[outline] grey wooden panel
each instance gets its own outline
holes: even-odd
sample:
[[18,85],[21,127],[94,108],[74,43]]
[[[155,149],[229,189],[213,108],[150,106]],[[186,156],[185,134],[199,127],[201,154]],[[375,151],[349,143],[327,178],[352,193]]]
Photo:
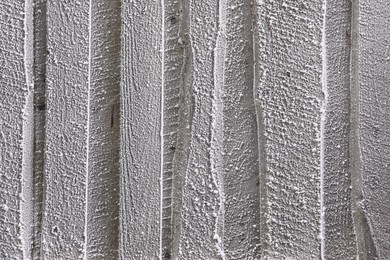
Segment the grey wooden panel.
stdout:
[[257,25],[255,38],[256,42],[256,84],[255,97],[258,101],[260,150],[262,155],[260,173],[262,205],[261,220],[262,228],[262,257],[278,259],[286,258],[315,259],[320,258],[320,218],[321,138],[320,123],[323,98],[322,89],[322,50],[321,46],[323,21],[323,1],[265,1],[257,1],[256,16]]
[[161,253],[161,220],[161,179],[162,175],[161,162],[161,102],[163,81],[162,74],[162,52],[163,8],[160,1],[122,1],[122,7],[121,80],[121,147],[120,214],[120,259],[157,259]]
[[44,189],[44,198],[42,232],[42,259],[78,259],[83,258],[86,252],[86,215],[89,162],[89,139],[90,134],[89,121],[89,93],[91,85],[90,72],[90,63],[89,18],[90,6],[88,1],[79,2],[47,1],[47,47],[46,82],[47,86],[46,101],[46,115]]
[[187,107],[186,120],[189,132],[186,136],[185,145],[182,149],[186,152],[186,156],[180,156],[184,166],[180,168],[182,179],[182,196],[181,219],[179,225],[180,231],[178,239],[178,252],[172,256],[178,259],[219,259],[223,257],[223,212],[224,206],[222,184],[222,176],[223,168],[221,155],[223,131],[222,124],[222,99],[225,42],[226,5],[225,1],[200,1],[190,1],[184,6],[188,24],[188,33],[189,41],[185,41],[189,56],[185,82],[188,93],[185,98]]
[[183,1],[167,0],[164,7],[164,70],[163,74],[164,78],[164,87],[163,122],[163,150],[162,201],[161,208],[162,224],[162,259],[171,259],[174,249],[174,240],[178,238],[179,230],[176,223],[180,222],[181,194],[181,183],[182,177],[177,163],[180,159],[180,154],[183,150],[182,137],[185,132],[183,117],[183,110],[185,110],[184,100],[185,92],[184,82],[187,53],[186,48],[186,39],[184,35],[186,28],[185,22],[186,18],[183,9]]
[[353,130],[355,137],[353,144],[354,148],[352,155],[355,161],[354,184],[354,190],[356,207],[355,212],[356,231],[358,239],[359,258],[364,259],[387,259],[390,255],[390,247],[388,242],[390,238],[390,210],[388,201],[390,200],[390,181],[388,174],[390,169],[389,158],[390,151],[388,145],[390,138],[389,122],[390,118],[390,94],[389,87],[390,79],[388,73],[390,66],[388,48],[390,38],[388,32],[390,21],[389,4],[385,1],[370,1],[363,0],[354,2],[354,26],[353,30],[354,62],[353,66],[354,124]]
[[28,0],[17,2],[5,0],[0,5],[0,73],[0,259],[333,259],[386,259],[390,256],[389,195],[389,132],[388,49],[389,7],[385,1],[316,0],[312,1],[232,0],[176,0],[152,1],[130,0],[62,1]]
[[31,223],[28,216],[31,212],[31,178],[32,140],[31,136],[32,120],[32,93],[31,89],[32,71],[31,67],[32,61],[31,48],[28,44],[31,37],[31,27],[27,25],[27,18],[32,6],[29,2],[2,1],[0,5],[0,15],[2,19],[0,26],[0,61],[1,67],[0,86],[0,258],[7,259],[20,259],[28,256],[30,248],[29,244],[31,233]]
[[120,9],[120,1],[91,1],[90,18],[90,69],[89,134],[88,180],[87,231],[87,259],[118,259],[119,231],[119,178],[120,168],[119,164],[120,136],[119,121],[120,101],[119,97],[120,91],[120,34],[121,30]]
[[254,99],[254,67],[253,32],[252,28],[253,18],[252,14],[253,8],[251,1],[227,0],[226,43],[226,58],[224,75],[223,102],[223,148],[225,213],[224,222],[224,244],[226,259],[260,259],[260,211],[259,152],[257,118]]
[[351,176],[349,156],[350,108],[350,66],[351,36],[350,32],[351,26],[351,1],[339,1],[327,0],[325,12],[325,28],[323,41],[324,47],[324,65],[323,72],[326,91],[325,97],[326,101],[323,111],[323,166],[323,221],[322,226],[323,230],[322,257],[326,259],[356,259],[356,246],[351,205]]

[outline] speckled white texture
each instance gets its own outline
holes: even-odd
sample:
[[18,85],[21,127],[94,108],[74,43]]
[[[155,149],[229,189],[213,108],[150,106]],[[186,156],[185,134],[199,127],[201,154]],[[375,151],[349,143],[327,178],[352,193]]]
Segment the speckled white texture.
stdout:
[[29,152],[31,148],[30,143],[26,138],[30,136],[28,132],[30,129],[28,121],[30,121],[31,111],[28,101],[30,101],[30,88],[26,79],[30,79],[29,70],[27,62],[31,57],[26,56],[28,53],[25,44],[26,44],[28,31],[25,25],[26,13],[27,7],[24,2],[15,3],[13,0],[3,1],[0,6],[0,15],[2,18],[0,25],[0,64],[1,62],[0,89],[0,258],[7,259],[22,259],[25,252],[28,241],[24,235],[29,233],[23,230],[22,220],[26,222],[26,212],[22,207],[22,197],[27,194],[22,190],[22,183],[28,184],[26,164],[30,160],[25,156],[29,156]]
[[389,241],[388,123],[388,27],[390,20],[386,1],[286,0],[169,0],[13,1],[5,0],[0,5],[0,73],[0,259],[282,259],[386,259],[390,258]]

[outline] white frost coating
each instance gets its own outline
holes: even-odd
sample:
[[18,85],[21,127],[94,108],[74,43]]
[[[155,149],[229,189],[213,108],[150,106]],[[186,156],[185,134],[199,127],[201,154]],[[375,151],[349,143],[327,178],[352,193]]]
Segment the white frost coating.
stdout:
[[[223,108],[223,103],[221,99],[223,92],[222,88],[224,84],[225,66],[225,54],[226,42],[225,38],[226,24],[226,13],[225,9],[226,1],[220,0],[218,2],[219,11],[218,9],[218,28],[214,52],[214,93],[212,103],[212,107],[211,138],[212,142],[215,142],[214,147],[212,146],[213,151],[211,154],[211,173],[212,179],[219,197],[219,211],[216,215],[216,219],[214,227],[214,239],[217,241],[216,246],[222,259],[226,258],[224,251],[223,240],[218,233],[220,222],[224,223],[222,218],[220,221],[220,216],[224,217],[224,205],[225,201],[224,194],[224,188],[222,182],[218,177],[218,173],[222,168],[222,164],[219,152],[221,141],[223,134],[223,130],[219,132],[219,129],[223,129],[223,121],[221,121]],[[222,223],[222,235],[224,228]]]
[[325,221],[324,190],[324,162],[325,164],[324,153],[324,135],[326,119],[326,111],[328,95],[327,80],[327,64],[326,41],[326,0],[323,3],[323,17],[322,40],[322,84],[323,98],[321,110],[320,140],[320,207],[321,211],[320,216],[320,236],[321,246],[320,251],[322,260],[325,260]]
[[88,29],[88,69],[87,104],[87,118],[86,133],[87,137],[86,142],[86,166],[85,189],[85,210],[84,217],[85,215],[84,234],[84,259],[87,260],[88,256],[88,252],[87,248],[88,242],[88,224],[87,226],[88,220],[88,194],[89,172],[89,157],[90,135],[90,102],[91,96],[90,98],[91,86],[91,76],[92,54],[92,0],[89,0]]
[[164,196],[163,191],[164,160],[164,93],[165,87],[164,89],[165,80],[164,76],[165,70],[164,72],[165,66],[164,68],[165,56],[165,1],[161,0],[160,4],[162,9],[161,22],[161,35],[162,33],[161,42],[161,65],[162,63],[161,70],[161,104],[160,108],[161,112],[160,125],[161,123],[160,130],[160,207],[161,205],[160,212],[160,232],[159,236],[160,236],[159,242],[160,246],[159,257],[161,260],[163,257],[163,200]]
[[33,73],[32,62],[33,57],[32,54],[32,46],[31,46],[33,34],[32,29],[32,0],[26,0],[24,4],[24,52],[23,56],[25,79],[25,90],[26,90],[23,102],[23,139],[22,147],[23,153],[22,162],[21,185],[21,199],[19,204],[21,217],[19,225],[20,227],[20,237],[22,246],[23,256],[24,259],[29,259],[31,247],[32,229],[32,202],[31,204],[32,196],[32,188],[33,182],[32,178],[33,168],[33,88],[33,82],[32,77]]

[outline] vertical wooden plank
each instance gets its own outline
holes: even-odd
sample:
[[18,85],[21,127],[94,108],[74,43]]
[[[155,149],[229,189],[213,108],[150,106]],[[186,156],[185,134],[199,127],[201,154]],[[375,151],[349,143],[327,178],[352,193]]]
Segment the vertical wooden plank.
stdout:
[[155,259],[160,257],[161,215],[161,157],[161,101],[163,80],[162,75],[162,30],[163,6],[160,1],[134,1],[124,0],[122,4],[122,29],[121,58],[121,150],[120,211],[120,259]]
[[79,259],[85,256],[86,221],[87,189],[88,160],[89,118],[88,114],[90,79],[89,74],[90,70],[89,57],[90,52],[89,31],[89,18],[90,6],[88,1],[78,2],[62,2],[47,1],[47,73],[46,77],[47,89],[45,169],[45,183],[44,206],[42,230],[42,259]]
[[326,91],[323,124],[323,201],[324,213],[322,255],[323,259],[356,259],[357,254],[351,208],[351,176],[349,156],[350,108],[350,71],[351,11],[351,1],[327,0],[325,12],[324,53],[325,62],[323,70]]
[[354,123],[353,127],[354,135],[354,146],[351,151],[355,163],[354,174],[354,197],[356,205],[354,215],[358,240],[359,258],[364,259],[386,259],[390,254],[390,210],[388,202],[390,198],[390,179],[388,174],[390,170],[390,149],[388,145],[390,141],[390,129],[389,125],[390,117],[390,92],[389,88],[390,80],[388,72],[390,67],[389,52],[388,48],[390,39],[388,32],[390,24],[390,7],[386,1],[374,1],[361,0],[352,2],[354,6],[353,55],[353,80],[352,89],[354,96]]
[[2,68],[0,78],[0,156],[0,258],[8,259],[28,257],[30,249],[29,245],[31,232],[29,219],[27,217],[31,210],[30,206],[31,178],[32,124],[31,120],[32,116],[31,65],[32,56],[27,44],[29,43],[31,27],[26,24],[32,5],[28,2],[3,1],[0,5],[0,15],[2,19],[0,26],[0,63]]
[[181,196],[182,183],[181,182],[182,177],[177,162],[182,151],[182,136],[185,131],[183,119],[182,115],[185,108],[184,101],[184,84],[186,57],[186,44],[187,40],[183,34],[186,29],[186,16],[184,18],[183,1],[170,0],[166,0],[164,7],[164,75],[164,79],[163,136],[163,165],[162,188],[162,245],[162,259],[171,259],[174,249],[174,240],[178,235],[179,231],[175,223],[180,222]]
[[89,139],[88,176],[87,235],[87,259],[118,259],[119,224],[119,142],[120,138],[119,131],[119,118],[120,102],[119,98],[120,86],[120,10],[120,0],[112,1],[98,0],[100,1],[91,1],[90,16],[90,78]]
[[290,258],[305,259],[320,259],[320,222],[321,138],[320,125],[323,96],[322,89],[322,64],[323,60],[321,47],[323,26],[323,1],[317,0],[308,2],[300,1],[277,1],[265,0],[257,1],[256,46],[256,97],[259,101],[258,109],[260,130],[259,135],[261,145],[262,163],[260,178],[261,182],[262,228],[267,232],[262,234],[262,257],[274,259]]
[[223,152],[224,156],[224,185],[225,197],[224,242],[225,252],[227,259],[260,259],[260,224],[259,166],[258,137],[257,118],[254,100],[253,48],[252,15],[253,6],[252,1],[230,0],[227,3],[227,23],[226,33],[227,37],[226,56],[226,69],[224,75],[224,146]]
[[180,259],[219,259],[224,257],[223,246],[223,212],[224,208],[222,178],[223,169],[221,151],[223,147],[223,111],[222,102],[225,44],[226,1],[188,1],[185,7],[185,16],[188,20],[188,33],[189,41],[188,46],[189,56],[185,82],[187,94],[185,103],[188,107],[186,116],[189,124],[185,126],[189,131],[188,140],[183,148],[187,156],[180,156],[186,165],[180,167],[183,178],[181,218],[179,225],[180,232],[177,239],[178,249],[172,257]]

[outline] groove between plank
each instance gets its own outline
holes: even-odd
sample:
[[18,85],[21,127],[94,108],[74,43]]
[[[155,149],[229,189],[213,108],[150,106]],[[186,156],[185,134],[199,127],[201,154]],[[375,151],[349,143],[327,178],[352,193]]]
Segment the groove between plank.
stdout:
[[44,199],[44,187],[45,137],[45,131],[46,91],[46,56],[47,48],[46,43],[47,39],[46,34],[46,0],[38,0],[34,2],[33,13],[34,19],[33,23],[34,37],[33,47],[34,53],[34,155],[33,162],[34,166],[33,173],[33,229],[32,244],[31,259],[41,259],[42,241],[42,215]]

